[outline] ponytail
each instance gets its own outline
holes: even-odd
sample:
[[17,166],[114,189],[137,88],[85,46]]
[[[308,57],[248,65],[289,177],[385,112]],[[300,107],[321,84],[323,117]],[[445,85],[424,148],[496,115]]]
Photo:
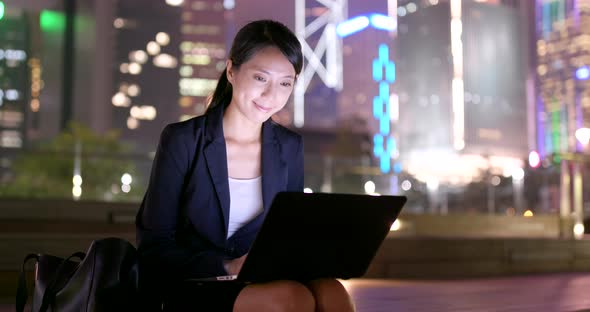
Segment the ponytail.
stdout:
[[227,78],[226,69],[224,69],[219,79],[218,80],[217,85],[212,96],[211,97],[208,102],[207,112],[216,107],[220,105],[224,105],[224,108],[228,106],[231,101],[232,95],[232,86],[229,82]]

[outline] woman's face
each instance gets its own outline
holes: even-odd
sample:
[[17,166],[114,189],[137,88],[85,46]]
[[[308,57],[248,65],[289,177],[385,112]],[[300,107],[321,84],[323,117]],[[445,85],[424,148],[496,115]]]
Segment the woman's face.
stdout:
[[254,123],[262,123],[284,107],[294,87],[296,74],[293,66],[283,54],[280,50],[275,47],[267,47],[257,52],[253,57],[238,68],[233,67],[231,61],[228,61],[227,68],[227,77],[233,88],[232,100],[230,106],[237,110],[250,121]]

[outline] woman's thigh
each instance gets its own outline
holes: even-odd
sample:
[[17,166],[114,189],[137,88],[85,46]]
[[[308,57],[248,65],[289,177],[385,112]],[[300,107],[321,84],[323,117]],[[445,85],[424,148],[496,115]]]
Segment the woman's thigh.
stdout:
[[338,280],[332,279],[318,279],[307,283],[307,286],[313,294],[316,305],[316,311],[327,312],[331,311],[346,312],[356,311],[352,300],[346,289],[344,287]]
[[233,311],[237,312],[248,311],[299,311],[303,312],[308,311],[315,311],[315,304],[313,296],[310,290],[303,284],[293,281],[273,281],[273,282],[249,285],[241,291],[235,301]]

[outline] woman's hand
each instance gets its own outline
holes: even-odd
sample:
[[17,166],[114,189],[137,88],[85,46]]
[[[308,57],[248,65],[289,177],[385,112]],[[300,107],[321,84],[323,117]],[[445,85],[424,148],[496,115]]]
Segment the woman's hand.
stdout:
[[226,270],[229,275],[237,275],[240,271],[245,260],[248,254],[246,254],[242,256],[241,257],[230,260],[228,260],[224,261],[224,266]]

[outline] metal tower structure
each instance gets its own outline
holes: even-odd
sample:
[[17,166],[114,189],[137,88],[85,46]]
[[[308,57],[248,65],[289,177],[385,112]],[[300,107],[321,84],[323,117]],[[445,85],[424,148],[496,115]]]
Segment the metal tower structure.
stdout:
[[[348,0],[295,0],[295,26],[296,34],[302,45],[305,64],[305,70],[298,78],[294,92],[294,111],[293,122],[296,127],[302,127],[304,123],[304,95],[315,73],[327,87],[340,91],[342,87],[342,39],[336,34],[336,25],[346,20],[348,12]],[[313,12],[322,12],[313,19],[308,19],[307,14],[308,9]],[[321,32],[316,44],[313,48],[310,40],[312,36],[316,37]]]

